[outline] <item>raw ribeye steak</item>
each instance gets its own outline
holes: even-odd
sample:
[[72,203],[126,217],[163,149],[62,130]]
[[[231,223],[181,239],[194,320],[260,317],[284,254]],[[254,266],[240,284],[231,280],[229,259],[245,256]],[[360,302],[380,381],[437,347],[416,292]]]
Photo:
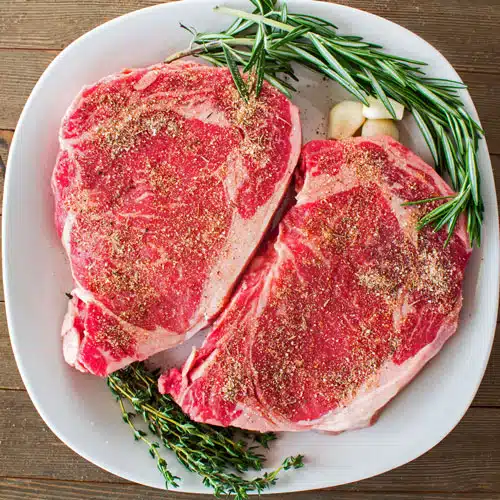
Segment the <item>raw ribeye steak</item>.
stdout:
[[160,378],[160,391],[171,394],[191,418],[208,423],[264,431],[298,431],[312,429],[338,432],[370,425],[384,406],[409,382],[455,331],[462,302],[461,284],[470,249],[462,219],[445,249],[446,231],[435,233],[429,228],[417,232],[417,220],[432,207],[428,205],[402,206],[403,202],[451,194],[451,190],[433,169],[399,143],[387,137],[373,139],[357,138],[342,142],[314,141],[304,146],[297,186],[296,203],[282,219],[277,237],[255,258],[227,308],[217,321],[201,349],[191,354],[181,371],[174,369]]
[[63,348],[66,361],[80,370],[103,375],[177,344],[206,326],[224,306],[235,282],[256,248],[286,190],[300,152],[301,138],[298,110],[281,94],[266,83],[259,98],[246,104],[238,95],[228,69],[217,69],[191,63],[180,63],[126,71],[106,78],[82,90],[66,114],[60,133],[60,150],[52,181],[56,204],[56,225],[69,258],[75,285],[63,327]]

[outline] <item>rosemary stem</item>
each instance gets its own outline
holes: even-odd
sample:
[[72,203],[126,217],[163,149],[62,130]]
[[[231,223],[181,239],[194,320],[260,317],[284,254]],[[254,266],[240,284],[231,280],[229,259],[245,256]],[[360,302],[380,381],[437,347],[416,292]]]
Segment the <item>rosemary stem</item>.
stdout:
[[281,30],[289,32],[295,29],[289,25],[269,18],[265,16],[249,13],[235,9],[224,7],[216,6],[213,10],[220,13],[225,14],[236,17],[255,22],[264,24],[271,27],[277,28]]
[[218,40],[207,42],[202,45],[198,47],[192,47],[175,53],[171,55],[164,60],[164,63],[170,63],[176,60],[186,57],[199,54],[205,52],[209,51],[210,49],[223,47],[222,46],[223,43],[230,46],[253,46],[255,40],[248,38],[235,38],[231,39]]
[[[433,156],[437,171],[441,174],[448,172],[456,192],[455,201],[440,197],[410,202],[406,206],[445,201],[422,218],[419,228],[431,223],[436,231],[446,226],[450,235],[458,221],[458,209],[468,215],[467,228],[472,245],[479,245],[484,208],[480,193],[480,183],[477,161],[478,140],[484,135],[481,128],[468,113],[456,90],[465,87],[461,82],[426,77],[422,68],[426,63],[384,52],[381,46],[358,37],[338,35],[336,25],[317,16],[289,12],[286,2],[274,0],[251,0],[255,10],[248,12],[228,7],[216,7],[213,11],[237,18],[228,29],[219,33],[204,33],[194,36],[193,43],[203,52],[197,54],[216,65],[229,67],[236,87],[243,100],[247,103],[250,93],[259,94],[260,86],[253,88],[245,84],[237,66],[243,66],[243,73],[252,73],[261,84],[265,79],[290,98],[294,89],[287,77],[296,80],[293,65],[298,64],[313,70],[335,81],[360,101],[366,104],[366,96],[371,95],[379,99],[393,117],[394,113],[390,98],[398,102],[411,112]],[[248,47],[244,52],[228,47],[244,44]],[[221,44],[207,45],[217,41]],[[448,236],[445,245],[451,240]]]

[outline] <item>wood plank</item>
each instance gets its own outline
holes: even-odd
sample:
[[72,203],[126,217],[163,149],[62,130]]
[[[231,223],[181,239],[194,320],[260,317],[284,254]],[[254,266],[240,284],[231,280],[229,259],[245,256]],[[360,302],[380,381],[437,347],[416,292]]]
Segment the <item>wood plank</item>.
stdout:
[[487,369],[480,387],[472,404],[472,406],[485,406],[500,407],[500,323],[498,323],[495,335],[495,339]]
[[495,185],[497,196],[497,206],[500,213],[500,155],[490,155]]
[[75,453],[57,438],[44,423],[36,411],[25,391],[0,391],[0,478],[6,476],[27,478],[34,477],[61,479],[83,481],[87,480],[98,481],[117,481],[116,477],[98,468]]
[[104,2],[100,0],[41,0],[33,1],[6,0],[2,1],[1,18],[5,29],[0,29],[0,48],[62,49],[72,41],[96,26],[128,12],[163,2],[159,0],[112,0]]
[[419,35],[439,50],[458,71],[483,71],[491,73],[500,71],[500,65],[493,69],[490,64],[500,61],[500,48],[497,37],[490,34],[500,26],[500,12],[498,0],[476,0],[472,2],[468,0],[414,0],[402,1],[380,0],[334,0],[337,3],[361,9],[386,18],[403,26]]
[[[2,200],[4,184],[5,168],[6,167],[9,149],[13,136],[13,130],[0,130],[0,213],[1,215],[2,206],[1,202]],[[490,155],[496,188],[500,187],[500,154],[492,154]],[[499,209],[500,212],[500,197],[498,197]]]
[[10,51],[0,50],[0,71],[1,79],[0,108],[2,112],[0,115],[0,129],[14,129],[17,123],[19,116],[32,89],[45,69],[57,54],[57,52],[51,51]]
[[[99,469],[75,454],[53,435],[38,416],[25,391],[14,361],[7,333],[4,306],[0,303],[0,386],[14,390],[0,390],[0,499],[72,500],[109,498],[143,500],[161,498],[196,500],[201,496],[155,490],[126,482]],[[348,500],[500,500],[500,337],[496,338],[488,370],[473,405],[457,428],[440,444],[424,456],[409,464],[379,477],[327,491],[274,495],[275,499],[320,500],[327,499]],[[500,22],[500,0],[334,0],[340,3],[370,11],[402,24],[423,37],[443,52],[469,85],[488,138],[490,152],[500,154],[500,126],[497,119],[500,102],[499,94],[500,52],[498,29]],[[43,70],[58,51],[82,33],[107,20],[131,10],[157,3],[162,0],[36,0],[3,0],[0,14],[0,128],[13,129],[31,89]],[[13,131],[0,130],[0,167],[5,162]],[[492,156],[496,185],[500,187],[500,156]],[[53,49],[49,53],[39,49]]]
[[500,121],[498,118],[498,112],[500,109],[500,78],[493,75],[484,75],[467,72],[460,72],[461,79],[467,84],[481,121],[486,137],[490,154],[500,154]]
[[[500,427],[498,423],[500,416],[500,408],[471,408],[456,429],[439,445],[422,457],[407,465],[381,476],[358,483],[337,488],[344,491],[429,492],[500,492]],[[114,483],[123,481],[97,468],[75,454],[55,437],[46,427],[34,409],[26,393],[21,391],[0,391],[0,443],[0,477],[30,478],[109,482]],[[335,440],[334,436],[324,438]],[[119,418],[116,425],[121,425]]]
[[[0,214],[2,213],[3,207],[3,197],[4,187],[5,171],[7,163],[8,154],[14,131],[10,130],[0,130]],[[1,300],[3,300],[3,287],[2,285],[1,296]]]
[[[472,406],[491,407],[500,407],[500,323],[497,328],[495,341],[487,370],[479,390],[473,402]],[[15,390],[22,390],[24,386],[21,379],[12,353],[4,309],[4,304],[0,304],[0,359],[3,361],[0,364],[0,388]]]
[[[0,271],[0,323],[2,320],[2,316],[1,316],[3,309],[4,296],[3,277],[1,270]],[[3,187],[3,177],[4,177],[3,173],[0,173],[0,187],[2,190],[0,196],[0,202],[2,201]],[[0,259],[2,259],[2,248],[1,244],[2,240],[2,236],[0,232]],[[1,208],[0,211],[0,224],[2,220],[1,215]]]
[[[400,24],[417,33],[439,49],[458,70],[500,72],[500,49],[497,42],[498,38],[490,35],[500,24],[500,11],[497,0],[438,0],[396,2],[385,0],[336,0],[340,3],[372,12]],[[162,2],[151,0],[131,0],[102,2],[98,0],[83,1],[61,0],[57,2],[49,0],[38,0],[34,2],[20,1],[3,1],[2,10],[2,18],[5,28],[0,30],[0,48],[14,48],[61,49],[73,40],[94,27],[108,20],[136,9]]]
[[[7,161],[8,153],[10,145],[12,141],[13,135],[13,130],[0,130],[0,166],[2,170],[5,168]],[[3,185],[2,188],[3,191]]]
[[[9,148],[12,141],[14,131],[10,130],[0,130],[0,215],[2,208],[1,203],[3,194],[5,169],[7,163]],[[498,188],[500,185],[500,154],[493,154],[490,156],[495,180],[495,184]],[[498,200],[500,210],[500,196]]]
[[0,303],[0,375],[0,389],[19,390],[24,390],[24,385],[20,376],[14,357],[10,342],[10,338],[9,336],[4,303]]
[[[36,498],[46,500],[80,500],[84,498],[88,500],[101,500],[105,498],[109,500],[166,500],[193,500],[214,499],[212,495],[199,495],[179,493],[175,491],[166,492],[133,484],[114,484],[88,483],[32,479],[22,479],[8,478],[0,481],[0,491],[2,491],[2,500],[23,500]],[[299,492],[291,494],[276,494],[272,496],[273,500],[334,500],[422,500],[422,493],[385,493],[382,498],[379,493],[336,491],[319,491]],[[456,494],[442,493],[425,493],[425,500],[500,500],[500,493],[491,493],[460,493]]]
[[[500,324],[497,324],[496,339],[493,348],[488,367],[479,390],[473,402],[472,406],[487,407],[500,407]],[[15,390],[24,390],[24,385],[19,374],[12,351],[9,337],[4,304],[0,303],[0,359],[3,361],[0,364],[0,389]]]
[[493,153],[490,157],[495,181],[495,185],[497,193],[497,197],[499,197],[500,193],[500,155],[493,155]]
[[[0,116],[0,129],[14,129],[23,107],[33,87],[43,71],[55,56],[56,52],[16,50],[0,50],[0,71],[3,81],[0,96],[0,108],[2,112]],[[462,72],[461,76],[469,86],[471,94],[477,107],[488,141],[491,154],[500,153],[500,120],[498,120],[497,112],[500,107],[500,79],[496,75]]]
[[[497,332],[497,341],[494,346],[489,366],[482,384],[473,404],[481,406],[500,406],[500,328]],[[0,366],[0,388],[15,389],[23,389],[23,384],[17,370],[11,350],[3,303],[1,304],[0,311],[0,358],[3,362]],[[8,153],[8,148],[12,139],[13,133],[11,130],[0,130],[0,157],[3,163],[6,164]],[[500,187],[500,155],[492,155],[491,157],[496,185]],[[2,276],[0,272],[0,302],[4,301]],[[3,172],[0,176],[0,200],[3,193]]]
[[[2,213],[3,205],[3,196],[4,186],[5,170],[7,163],[8,154],[11,142],[12,142],[14,132],[11,130],[0,130],[0,214]],[[2,294],[3,292],[3,286],[2,288]]]

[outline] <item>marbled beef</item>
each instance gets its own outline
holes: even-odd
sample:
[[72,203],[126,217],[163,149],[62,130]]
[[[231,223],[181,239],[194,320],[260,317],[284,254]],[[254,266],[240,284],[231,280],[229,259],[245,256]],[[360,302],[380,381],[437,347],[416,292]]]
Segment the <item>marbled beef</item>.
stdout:
[[433,232],[432,227],[417,231],[417,220],[439,202],[425,205],[403,206],[404,202],[451,194],[451,190],[432,168],[396,141],[384,136],[376,139],[357,138],[344,141],[313,141],[304,147],[298,176],[296,202],[279,225],[279,233],[254,260],[231,301],[201,348],[191,354],[181,371],[174,369],[162,376],[159,383],[161,392],[170,393],[188,415],[196,421],[262,431],[299,431],[311,429],[339,432],[371,425],[381,410],[420,370],[439,350],[456,329],[462,302],[462,278],[471,249],[461,217],[449,244],[445,247],[446,231]]
[[52,181],[56,205],[56,226],[69,258],[75,286],[62,330],[65,360],[80,370],[103,376],[136,360],[142,360],[161,350],[174,346],[208,325],[224,306],[235,283],[265,232],[287,188],[300,151],[301,137],[298,109],[279,92],[265,83],[260,98],[246,104],[238,95],[228,69],[218,69],[191,63],[176,63],[126,71],[103,79],[83,89],[66,114],[60,133],[60,150]]

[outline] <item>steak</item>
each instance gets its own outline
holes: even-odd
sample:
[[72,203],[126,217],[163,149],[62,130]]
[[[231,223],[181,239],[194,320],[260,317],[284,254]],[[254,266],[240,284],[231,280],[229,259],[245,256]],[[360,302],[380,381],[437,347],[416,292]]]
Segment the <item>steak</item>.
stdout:
[[312,141],[304,147],[297,182],[296,203],[282,219],[277,236],[259,253],[244,276],[234,296],[200,349],[193,351],[181,370],[174,369],[161,376],[159,383],[160,391],[171,394],[184,411],[196,421],[260,431],[299,431],[314,429],[336,433],[372,425],[381,410],[420,370],[439,350],[456,329],[462,302],[461,288],[464,270],[471,251],[465,229],[464,219],[460,219],[449,244],[445,246],[447,231],[434,232],[432,228],[416,229],[418,219],[441,202],[403,207],[403,202],[454,194],[432,168],[403,146],[389,137],[371,139],[357,138],[344,141]]
[[301,137],[298,110],[279,92],[266,83],[258,100],[251,99],[247,104],[239,97],[228,69],[211,68],[191,62],[122,71],[83,89],[66,114],[60,132],[60,150],[52,181],[56,207],[56,226],[69,258],[75,286],[63,326],[63,350],[66,361],[81,371],[103,376],[130,363],[176,345],[208,325],[223,308],[236,281],[257,247],[286,191],[300,153]]

